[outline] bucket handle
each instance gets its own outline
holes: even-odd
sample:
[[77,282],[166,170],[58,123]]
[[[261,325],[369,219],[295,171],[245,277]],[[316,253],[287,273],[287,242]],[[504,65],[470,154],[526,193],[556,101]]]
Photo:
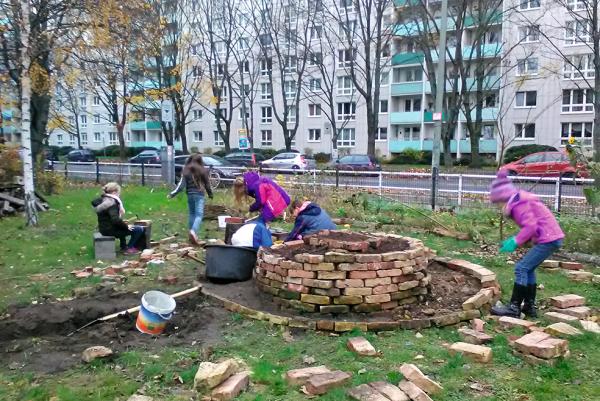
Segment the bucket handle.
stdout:
[[158,313],[159,316],[164,320],[170,320],[172,317],[174,313],[172,312],[170,313],[166,315],[165,315]]

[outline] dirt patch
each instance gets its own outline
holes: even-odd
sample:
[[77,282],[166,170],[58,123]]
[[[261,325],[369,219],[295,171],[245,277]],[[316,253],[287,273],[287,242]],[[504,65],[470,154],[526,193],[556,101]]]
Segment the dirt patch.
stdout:
[[371,237],[363,234],[352,232],[346,232],[334,231],[327,234],[318,235],[319,238],[343,241],[352,242],[368,241]]
[[206,303],[204,297],[197,295],[186,296],[177,300],[176,312],[162,335],[155,337],[138,332],[135,326],[136,314],[117,318],[91,326],[69,337],[66,335],[78,328],[98,318],[139,304],[141,295],[129,293],[111,293],[104,291],[92,297],[65,302],[36,305],[18,308],[8,308],[9,317],[0,321],[0,352],[1,358],[9,368],[44,373],[52,373],[68,369],[80,363],[81,352],[90,346],[104,345],[116,352],[131,350],[158,350],[168,346],[195,345],[200,346],[217,343],[222,336],[222,325],[226,323],[228,312]]
[[[363,253],[368,254],[383,253],[408,250],[410,246],[407,240],[392,238],[384,238],[377,244],[371,241],[366,251],[362,252],[343,251],[350,253]],[[315,255],[322,255],[333,250],[326,245],[314,245],[304,244],[303,246],[292,248],[280,248],[270,249],[269,252],[293,261],[295,255],[300,254],[307,253]],[[369,237],[356,233],[337,233],[332,233],[327,236],[319,236],[323,238],[334,239],[330,236],[335,235],[335,240],[349,242],[354,242],[367,241]],[[356,236],[361,236],[357,240]]]

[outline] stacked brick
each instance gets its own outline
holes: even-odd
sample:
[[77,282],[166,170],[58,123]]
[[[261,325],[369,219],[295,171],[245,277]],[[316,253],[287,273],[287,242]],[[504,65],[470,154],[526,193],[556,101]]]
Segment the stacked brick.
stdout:
[[[342,241],[318,235],[259,252],[256,271],[256,281],[260,290],[273,296],[278,304],[303,311],[339,314],[354,312],[362,313],[393,309],[401,305],[418,302],[419,298],[428,293],[430,282],[426,269],[433,252],[416,239],[390,235],[361,236],[359,241],[353,233],[354,241]],[[399,241],[405,241],[409,244],[407,250],[381,253],[365,253],[370,249],[377,249],[380,242],[391,239]],[[292,260],[281,256],[281,248],[298,249],[305,245],[320,247],[326,246],[330,250],[322,254],[295,253]]]

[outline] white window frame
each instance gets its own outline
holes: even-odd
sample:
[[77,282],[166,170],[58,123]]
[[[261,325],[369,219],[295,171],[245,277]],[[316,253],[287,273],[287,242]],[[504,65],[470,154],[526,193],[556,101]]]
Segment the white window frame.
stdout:
[[[517,91],[515,95],[515,108],[528,109],[534,108],[537,107],[537,91]],[[529,94],[534,92],[535,96],[535,104],[533,105],[527,105],[528,99],[528,94]],[[520,101],[521,99],[523,103],[519,105]],[[522,98],[520,99],[520,94],[522,94]]]
[[83,114],[84,115],[80,115],[80,127],[83,128],[87,128],[87,115]]
[[396,138],[406,141],[419,141],[421,137],[421,127],[419,126],[408,126],[410,127],[406,127],[402,128],[402,132],[397,132],[396,135],[398,136],[402,135],[402,138]]
[[321,25],[313,25],[310,29],[310,40],[313,41],[320,40],[322,37],[323,26]]
[[340,13],[344,14],[347,13],[355,13],[357,10],[356,4],[355,0],[336,0],[338,1],[339,9]]
[[220,119],[217,115],[217,110],[215,107],[213,114],[214,120],[217,125],[220,121],[221,120],[227,120],[228,118],[228,109],[219,107],[219,110],[220,114]]
[[57,134],[57,143],[58,145],[62,145],[63,143],[63,134]]
[[298,61],[296,56],[285,56],[284,65],[284,69],[283,69],[285,74],[289,74],[297,72],[297,65]]
[[[389,100],[387,99],[382,99],[380,100],[379,109],[379,114],[388,114],[389,110]],[[385,111],[383,111],[384,107],[383,106],[385,103]]]
[[381,87],[385,87],[389,86],[390,78],[390,71],[383,71],[382,73],[381,71],[380,81],[380,85]]
[[261,100],[270,100],[272,97],[272,87],[270,83],[261,83]]
[[285,81],[284,82],[284,92],[286,99],[291,100],[295,99],[297,92],[297,82],[294,80],[287,80]]
[[113,145],[118,143],[117,133],[115,132],[109,132],[109,144]]
[[238,39],[237,48],[240,51],[244,51],[249,49],[250,48],[248,39],[244,37],[242,37]]
[[322,116],[322,108],[320,103],[310,103],[308,106],[308,117],[312,117],[313,118]]
[[271,106],[264,106],[262,107],[261,108],[261,123],[264,124],[268,124],[272,123],[273,117],[273,111]]
[[[517,76],[535,76],[539,74],[539,61],[537,57],[532,57],[525,59],[517,59]],[[536,69],[532,71],[531,66],[535,65]],[[523,68],[520,67],[523,66]]]
[[[536,123],[516,123],[515,126],[515,140],[518,141],[531,141],[536,139],[535,124]],[[525,135],[528,127],[529,128],[530,127],[533,126],[534,136],[532,137],[526,137]]]
[[93,99],[93,106],[100,106],[101,104],[101,100],[99,96],[94,96]]
[[218,130],[214,130],[213,133],[213,142],[215,146],[224,147],[224,141],[219,134]]
[[565,22],[565,36],[564,38],[566,46],[577,46],[591,43],[592,39],[592,29],[591,22],[584,20],[573,20]]
[[203,140],[203,132],[200,130],[195,130],[197,131],[193,131],[193,141],[196,142],[202,142]]
[[[422,101],[421,97],[410,97],[405,99],[404,100],[404,112],[420,112],[422,109]],[[414,106],[418,103],[415,102],[418,102],[419,107],[418,109]],[[407,103],[408,102],[410,107],[406,107]]]
[[79,97],[79,106],[83,108],[86,108],[87,106],[87,96],[85,95],[83,95]]
[[[570,63],[564,60],[563,75],[563,79],[568,80],[579,80],[587,78],[593,79],[595,76],[595,69],[593,63],[593,54],[580,54],[578,55],[568,56]],[[577,68],[573,65],[582,66],[579,68]]]
[[100,132],[94,132],[94,140],[92,140],[96,143],[98,143],[102,142],[102,133]]
[[250,72],[250,63],[248,60],[244,60],[239,63],[239,69],[241,73],[245,74],[249,74]]
[[261,147],[272,147],[273,145],[273,139],[272,130],[261,130]]
[[585,10],[589,6],[589,2],[587,6],[585,1],[575,0],[566,0],[566,7],[567,9],[572,11]]
[[317,92],[322,90],[321,82],[322,84],[322,82],[320,78],[311,78],[309,82],[309,90],[312,92]]
[[196,121],[201,121],[203,117],[203,110],[199,109],[194,109],[193,112],[193,120]]
[[[378,128],[375,139],[376,142],[384,142],[388,140],[388,127],[378,127]],[[385,138],[382,139],[382,133],[385,133]]]
[[288,111],[286,120],[286,124],[295,124],[296,122],[296,109],[295,105],[289,105],[288,107],[287,105]]
[[[240,121],[244,119],[243,112],[244,109],[241,107],[239,108],[238,109],[238,120]],[[249,119],[250,117],[250,113],[247,107],[246,110],[246,119]]]
[[272,74],[272,69],[273,65],[272,64],[272,58],[267,58],[269,59],[261,59],[260,64],[261,69],[260,70],[260,74],[263,76],[268,76],[271,72]]
[[[566,146],[570,137],[577,139],[584,147],[589,147],[593,146],[593,122],[566,122],[561,124],[561,146]],[[572,136],[573,130],[573,125],[581,123],[581,136]],[[568,136],[565,136],[565,124],[568,128],[567,132]],[[591,134],[587,137],[586,135],[588,132]],[[589,131],[585,129],[589,127]]]
[[344,20],[338,23],[338,34],[340,38],[343,38],[352,37],[356,34],[357,22],[357,21],[353,19],[354,20]]
[[521,4],[520,2],[518,9],[522,11],[539,9],[541,5],[541,0],[521,0]]
[[309,129],[308,131],[308,135],[307,142],[312,143],[317,143],[321,142],[322,134],[321,129],[317,128],[313,128],[315,129]]
[[337,94],[340,96],[346,96],[354,94],[355,90],[354,82],[353,81],[350,75],[344,75],[342,76],[338,76],[337,79],[337,83],[338,85],[337,90]]
[[322,64],[323,62],[323,54],[320,52],[312,52],[309,54],[308,65],[311,66],[318,66]]
[[222,56],[226,55],[227,51],[227,47],[224,41],[218,41],[216,42],[215,43],[215,50],[218,56]]
[[94,114],[93,119],[93,124],[100,124],[101,122],[101,115],[99,114]]
[[80,134],[81,138],[81,144],[83,145],[87,145],[88,143],[88,134],[86,133],[82,133]]
[[[338,107],[337,119],[338,121],[342,121],[355,120],[356,116],[356,103],[354,102],[339,102],[337,107]],[[349,105],[349,110],[345,110],[346,106],[344,105]],[[350,111],[347,114],[346,111]]]
[[518,28],[519,34],[519,39],[521,43],[538,43],[540,40],[540,25],[529,25],[527,26],[522,26]]
[[[351,67],[351,66],[354,61],[356,53],[356,49],[352,48],[348,48],[346,49],[338,49],[338,67],[342,68],[346,68]],[[350,59],[347,58],[348,54],[350,55]]]
[[346,127],[338,129],[338,137],[337,142],[338,148],[352,148],[356,146],[356,132],[355,128]]
[[[593,99],[594,93],[594,89],[563,89],[563,97],[561,103],[561,113],[565,114],[594,113],[594,103]],[[577,91],[583,91],[583,103],[573,103]],[[570,102],[568,104],[564,104],[564,96],[567,91],[569,92],[569,98]]]

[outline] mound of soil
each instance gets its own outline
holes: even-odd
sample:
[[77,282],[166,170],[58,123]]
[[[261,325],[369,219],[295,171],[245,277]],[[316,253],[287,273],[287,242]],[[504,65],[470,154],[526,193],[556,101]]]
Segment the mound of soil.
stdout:
[[106,322],[98,323],[68,337],[67,334],[94,320],[112,313],[130,308],[139,304],[141,295],[129,293],[110,293],[105,291],[98,293],[93,297],[64,302],[13,308],[9,308],[9,317],[0,321],[0,357],[10,368],[45,373],[52,373],[68,369],[80,363],[81,352],[88,347],[96,345],[104,345],[116,352],[133,349],[148,350],[160,349],[167,346],[199,344],[199,346],[216,343],[221,338],[222,326],[226,321],[227,312],[220,308],[208,305],[200,295],[185,296],[177,300],[176,312],[162,335],[155,337],[141,333],[135,327],[136,314],[115,318]]
[[[304,244],[303,246],[292,248],[285,248],[287,247],[272,249],[268,252],[292,260],[296,254],[300,254],[307,253],[315,255],[322,255],[333,250],[325,245],[313,246],[315,245]],[[343,252],[356,253],[361,253],[370,254],[403,251],[409,249],[409,243],[405,240],[393,238],[384,238],[379,244],[379,246],[375,246],[371,243],[365,252],[357,252],[345,251]],[[336,232],[326,236],[321,236],[324,238],[333,239],[332,236],[336,236],[335,240],[350,242],[358,242],[368,240],[370,237],[356,233],[344,233]]]

